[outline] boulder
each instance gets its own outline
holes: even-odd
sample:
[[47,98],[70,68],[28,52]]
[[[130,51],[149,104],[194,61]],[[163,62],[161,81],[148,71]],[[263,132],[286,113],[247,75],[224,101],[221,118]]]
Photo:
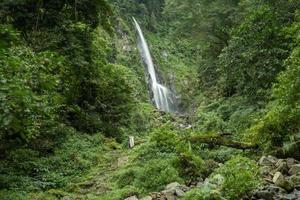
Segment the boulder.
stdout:
[[170,190],[165,190],[161,192],[165,198],[167,200],[176,200],[177,199],[175,195],[175,190],[177,189],[168,189]]
[[292,191],[294,188],[292,183],[285,179],[285,178],[282,174],[281,172],[276,172],[273,178],[273,181],[275,185],[280,187],[288,191]]
[[267,156],[262,156],[259,161],[259,163],[258,161],[259,165],[264,166],[271,166],[275,165],[276,162],[276,158],[275,158],[271,156],[265,157]]
[[295,164],[295,159],[291,158],[287,158],[286,160],[288,168],[289,168],[293,167],[291,166]]
[[123,200],[137,200],[139,199],[135,196],[130,196],[132,197],[129,197]]
[[274,195],[275,194],[282,193],[286,193],[286,191],[280,187],[279,187],[275,185],[268,185],[267,188],[268,192],[269,191]]
[[196,187],[200,188],[204,186],[204,183],[202,182],[198,182],[196,186]]
[[259,168],[259,171],[262,176],[266,176],[269,175],[272,170],[272,167],[270,166],[263,166]]
[[300,191],[300,185],[296,185],[294,188],[299,191]]
[[151,196],[147,196],[145,197],[144,197],[141,199],[139,200],[152,200],[152,197]]
[[175,189],[180,187],[181,186],[178,182],[174,182],[169,184],[165,187],[165,190],[175,190]]
[[300,174],[294,174],[296,175],[292,175],[289,179],[294,185],[300,185]]
[[277,167],[283,162],[287,162],[283,159],[278,159],[275,165],[275,167]]
[[184,196],[184,191],[178,188],[178,189],[175,190],[175,194],[177,197],[181,197]]
[[184,192],[186,192],[190,190],[190,188],[189,187],[185,185],[181,185],[179,188]]
[[262,190],[255,192],[255,196],[261,199],[269,200],[273,200],[273,195],[274,195],[271,191],[265,190]]
[[284,174],[287,174],[289,170],[287,163],[284,161],[280,161],[282,162],[277,162],[276,164],[277,166],[275,167],[277,167],[275,171],[278,171]]
[[289,171],[289,174],[293,175],[298,174],[300,174],[300,164],[296,164],[292,165]]

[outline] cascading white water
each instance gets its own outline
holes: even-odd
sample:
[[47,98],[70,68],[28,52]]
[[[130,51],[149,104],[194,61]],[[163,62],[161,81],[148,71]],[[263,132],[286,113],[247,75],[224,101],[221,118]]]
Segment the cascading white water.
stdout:
[[139,40],[138,46],[143,60],[147,67],[147,70],[150,76],[151,81],[150,79],[149,81],[151,85],[151,89],[153,94],[155,104],[158,109],[167,112],[176,112],[176,98],[173,92],[163,85],[159,83],[156,74],[153,62],[148,45],[145,39],[142,31],[140,26],[137,21],[133,18],[137,32],[138,32]]

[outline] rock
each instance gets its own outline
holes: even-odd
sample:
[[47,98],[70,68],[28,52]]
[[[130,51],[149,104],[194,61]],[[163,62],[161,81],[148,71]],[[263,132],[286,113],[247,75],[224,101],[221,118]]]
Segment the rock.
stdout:
[[174,182],[169,184],[165,187],[165,190],[170,190],[170,189],[174,190],[179,187],[181,186],[178,182]]
[[259,168],[260,174],[263,176],[265,176],[269,175],[272,170],[272,167],[268,166],[263,166]]
[[275,185],[280,187],[288,191],[292,191],[294,189],[292,183],[285,179],[285,178],[282,174],[281,172],[276,172],[273,178],[273,183],[274,181]]
[[200,188],[204,186],[204,183],[202,182],[198,182],[196,186],[196,187]]
[[274,194],[279,193],[286,193],[286,191],[280,187],[279,187],[275,185],[269,185],[265,188],[267,188],[267,190]]
[[269,155],[267,157],[271,162],[275,164],[278,160],[276,157]]
[[132,197],[129,197],[123,200],[137,200],[139,199],[135,196],[130,196]]
[[275,171],[278,171],[284,174],[287,174],[289,170],[289,169],[286,162],[284,161],[280,162],[275,163],[278,165]]
[[300,191],[300,185],[296,185],[294,188],[299,191]]
[[275,165],[275,167],[277,167],[283,162],[287,162],[283,159],[278,159],[278,160]]
[[300,191],[296,190],[291,193],[287,194],[279,194],[277,199],[284,200],[299,200],[300,198]]
[[298,175],[292,175],[289,180],[295,185],[300,185],[300,174],[296,174]]
[[184,191],[183,191],[180,189],[176,189],[175,191],[175,195],[179,197],[185,196],[184,195]]
[[166,199],[167,200],[176,200],[177,199],[175,195],[175,190],[177,189],[173,188],[171,189],[165,190],[161,192],[164,196]]
[[281,172],[276,172],[273,178],[273,184],[274,182],[277,186],[278,184],[275,183],[283,182],[285,179]]
[[263,190],[255,192],[255,196],[261,199],[269,200],[273,200],[273,195],[275,195],[271,192],[267,190]]
[[147,196],[145,197],[144,197],[141,199],[139,200],[152,200],[152,197],[151,196]]
[[259,163],[258,161],[259,165],[264,166],[272,166],[276,163],[276,159],[273,159],[275,158],[270,156],[266,157],[267,156],[262,156],[259,161]]
[[295,159],[291,158],[287,158],[286,160],[288,167],[289,168],[293,167],[291,166],[295,164]]
[[184,185],[181,185],[180,188],[183,192],[186,192],[190,190],[190,188]]
[[289,174],[293,175],[298,174],[300,174],[300,164],[296,164],[292,165],[289,171]]

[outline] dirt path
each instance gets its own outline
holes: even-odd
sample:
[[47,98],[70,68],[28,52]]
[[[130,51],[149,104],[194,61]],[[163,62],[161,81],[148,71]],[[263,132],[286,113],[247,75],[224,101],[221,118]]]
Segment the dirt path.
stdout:
[[110,180],[114,172],[115,172],[121,167],[127,164],[128,160],[128,151],[121,149],[123,150],[114,150],[107,152],[105,156],[105,160],[102,160],[102,163],[99,163],[97,166],[93,167],[83,182],[76,184],[75,189],[76,187],[76,194],[70,199],[89,199],[90,196],[102,196],[111,191],[113,186],[111,184]]

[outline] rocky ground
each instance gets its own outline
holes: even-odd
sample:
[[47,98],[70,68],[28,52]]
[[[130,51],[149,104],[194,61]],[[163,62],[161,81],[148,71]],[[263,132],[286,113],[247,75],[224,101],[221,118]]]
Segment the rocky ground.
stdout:
[[260,172],[263,178],[265,183],[262,187],[257,189],[243,199],[267,199],[265,200],[279,199],[300,200],[300,162],[292,158],[282,159],[278,159],[274,157],[270,156],[263,156],[258,163],[260,166]]
[[[300,162],[292,158],[282,159],[278,159],[272,156],[262,156],[258,162],[260,168],[260,172],[263,179],[265,183],[260,187],[246,195],[241,199],[246,200],[300,200]],[[195,187],[208,187],[214,189],[219,189],[224,179],[225,178],[218,174],[213,177],[205,179],[205,180],[189,186],[181,185],[175,182],[167,185],[163,191],[159,192],[152,193],[145,197],[140,200],[174,200],[180,199],[186,192]],[[127,200],[139,200],[135,195],[124,199]]]

